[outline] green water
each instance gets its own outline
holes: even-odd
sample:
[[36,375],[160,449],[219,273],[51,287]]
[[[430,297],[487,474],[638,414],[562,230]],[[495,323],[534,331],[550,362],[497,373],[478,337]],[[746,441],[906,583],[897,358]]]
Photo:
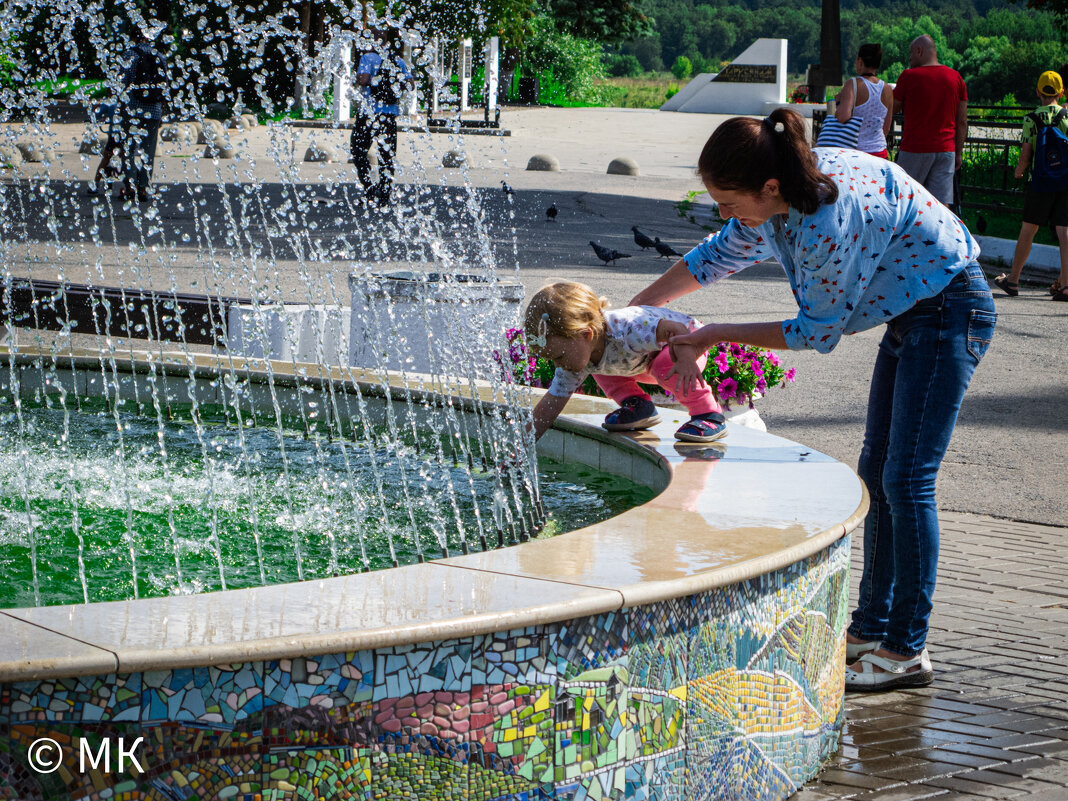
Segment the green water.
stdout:
[[[35,547],[40,604],[83,603],[83,573],[90,602],[133,598],[135,579],[139,597],[228,589],[299,580],[296,553],[300,553],[304,580],[391,566],[390,534],[399,564],[416,562],[421,548],[425,559],[441,558],[443,539],[451,554],[460,554],[464,539],[473,551],[481,548],[475,517],[480,514],[492,548],[495,543],[494,507],[515,506],[488,472],[466,472],[447,458],[439,463],[434,439],[396,445],[375,432],[367,441],[339,442],[289,431],[250,427],[241,432],[219,420],[195,425],[187,410],[159,427],[154,417],[120,414],[83,402],[83,411],[65,416],[61,408],[26,408],[16,416],[9,403],[0,407],[0,594],[0,608],[35,605],[31,549]],[[541,493],[551,532],[567,531],[597,522],[650,499],[653,493],[645,487],[580,466],[543,461],[539,466]]]

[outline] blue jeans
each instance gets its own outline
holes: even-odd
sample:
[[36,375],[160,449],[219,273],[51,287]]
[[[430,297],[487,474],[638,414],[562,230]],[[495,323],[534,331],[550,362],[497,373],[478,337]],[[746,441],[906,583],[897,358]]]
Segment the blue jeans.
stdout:
[[890,321],[880,345],[871,385],[865,435],[857,472],[868,487],[871,503],[864,527],[864,568],[849,633],[864,640],[881,640],[886,650],[910,658],[924,649],[937,571],[939,532],[935,494],[936,475],[950,440],[966,388],[994,333],[996,315],[989,287],[979,265],[972,262],[939,295],[917,302],[913,308]]

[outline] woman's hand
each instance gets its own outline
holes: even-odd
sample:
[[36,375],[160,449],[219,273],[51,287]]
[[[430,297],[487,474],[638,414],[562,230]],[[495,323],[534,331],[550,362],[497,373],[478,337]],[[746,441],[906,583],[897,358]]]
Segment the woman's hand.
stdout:
[[715,324],[708,324],[697,330],[669,337],[668,343],[672,350],[672,357],[674,361],[675,349],[681,346],[688,346],[700,353],[708,350],[722,340],[717,336]]

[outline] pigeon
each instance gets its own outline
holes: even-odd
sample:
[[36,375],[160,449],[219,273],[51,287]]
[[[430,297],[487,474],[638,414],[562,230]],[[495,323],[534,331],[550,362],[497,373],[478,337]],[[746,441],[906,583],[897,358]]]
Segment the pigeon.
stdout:
[[590,244],[593,248],[598,258],[606,263],[614,262],[620,258],[628,258],[631,254],[622,253],[613,249],[603,247],[596,242],[591,240]]
[[651,247],[655,247],[655,243],[653,239],[641,232],[636,226],[632,226],[632,230],[634,235],[634,241],[643,251]]
[[502,180],[501,185],[503,193],[510,196],[514,195],[514,191],[509,184]]
[[545,211],[547,221],[554,222],[558,214],[558,210],[554,203]]
[[681,257],[681,254],[676,251],[667,244],[662,242],[658,236],[654,240],[654,246],[660,255],[666,257]]

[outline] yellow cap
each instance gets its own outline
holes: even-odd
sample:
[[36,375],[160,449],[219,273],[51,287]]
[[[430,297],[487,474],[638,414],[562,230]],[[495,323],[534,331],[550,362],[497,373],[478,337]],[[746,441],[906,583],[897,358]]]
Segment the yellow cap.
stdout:
[[1063,82],[1061,77],[1056,71],[1047,71],[1042,73],[1038,81],[1037,88],[1038,93],[1046,97],[1057,98],[1063,93]]

